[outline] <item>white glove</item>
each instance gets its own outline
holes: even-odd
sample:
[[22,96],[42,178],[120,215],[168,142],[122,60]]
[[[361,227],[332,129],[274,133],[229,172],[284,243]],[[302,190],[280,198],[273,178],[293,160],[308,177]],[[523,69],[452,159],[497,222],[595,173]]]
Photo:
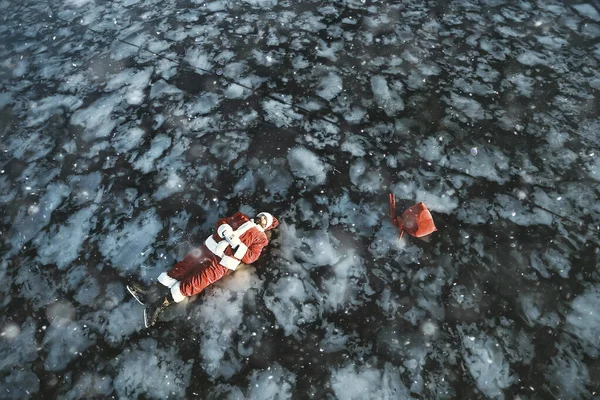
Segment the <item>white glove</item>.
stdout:
[[233,235],[233,229],[230,225],[226,224],[223,224],[218,227],[217,231],[218,235],[222,238],[224,238],[229,242],[228,236],[230,239]]
[[224,238],[230,243],[231,247],[235,249],[237,247],[241,244],[241,240],[238,238],[240,237],[234,236],[232,234],[231,238]]

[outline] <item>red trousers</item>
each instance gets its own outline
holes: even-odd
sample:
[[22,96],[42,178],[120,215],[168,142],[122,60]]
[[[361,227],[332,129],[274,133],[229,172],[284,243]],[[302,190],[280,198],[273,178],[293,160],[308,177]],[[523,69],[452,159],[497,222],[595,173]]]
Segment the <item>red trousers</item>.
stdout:
[[220,279],[228,273],[229,269],[219,264],[219,258],[214,255],[204,244],[199,251],[190,253],[182,260],[176,263],[167,274],[172,278],[180,281],[180,291],[185,296],[192,296],[199,293],[209,285]]

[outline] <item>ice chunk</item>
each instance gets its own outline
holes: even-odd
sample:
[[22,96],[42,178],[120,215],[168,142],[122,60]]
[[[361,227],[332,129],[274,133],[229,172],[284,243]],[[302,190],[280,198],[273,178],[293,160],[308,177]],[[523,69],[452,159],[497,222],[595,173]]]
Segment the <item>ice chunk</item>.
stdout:
[[206,53],[206,52],[199,48],[194,47],[194,48],[187,50],[184,60],[188,62],[195,70],[198,74],[211,73],[213,68],[213,64],[211,60],[213,56]]
[[37,205],[33,209],[29,205],[25,205],[20,208],[14,220],[8,235],[12,246],[11,250],[4,256],[8,258],[20,251],[23,246],[36,235],[43,228],[49,223],[53,212],[70,193],[70,188],[62,184],[51,183]]
[[112,377],[96,373],[87,372],[80,376],[79,378],[70,389],[70,390],[59,397],[62,400],[76,400],[88,397],[101,397],[108,398],[114,390]]
[[401,82],[395,80],[390,87],[384,76],[377,75],[371,78],[371,87],[375,101],[384,111],[388,116],[392,117],[404,109],[404,102],[401,96],[403,89]]
[[64,269],[72,263],[78,256],[82,245],[87,239],[91,230],[95,227],[96,221],[95,213],[99,206],[103,194],[100,190],[93,205],[81,209],[74,214],[70,216],[66,222],[57,227],[53,227],[47,232],[37,238],[35,242],[38,246],[38,258],[41,263],[45,265],[55,263],[59,269]]
[[[486,118],[484,110],[480,103],[473,99],[461,96],[455,93],[451,93],[451,98],[447,103],[457,110],[461,111],[469,120],[481,120]],[[463,122],[468,120],[464,118],[460,118]]]
[[189,117],[194,117],[198,115],[204,115],[210,113],[213,108],[218,104],[220,100],[218,94],[209,92],[201,94],[195,102],[186,103],[186,115]]
[[243,0],[243,2],[255,7],[266,8],[268,9],[273,7],[278,4],[278,0]]
[[565,257],[564,253],[560,252],[557,249],[551,248],[545,251],[541,257],[537,251],[533,252],[530,257],[531,266],[540,273],[541,276],[548,279],[551,277],[550,271],[553,271],[563,278],[568,278],[571,267],[568,257]]
[[78,322],[67,322],[69,323],[52,324],[48,329],[44,337],[43,344],[44,348],[47,349],[48,353],[44,361],[44,366],[47,371],[59,371],[64,370],[71,361],[77,358],[89,347],[94,344],[95,340],[91,339],[87,334],[85,329]]
[[362,192],[373,193],[381,190],[382,180],[381,174],[376,170],[369,168],[365,161],[361,159],[355,162],[350,168],[349,174],[351,182]]
[[588,369],[584,360],[574,351],[568,345],[564,347],[564,339],[555,345],[559,350],[548,365],[545,374],[549,387],[550,392],[559,398],[569,399],[584,398],[590,398],[590,393],[586,386],[591,385]]
[[178,99],[183,97],[183,91],[180,89],[167,83],[161,79],[153,84],[150,91],[150,99],[154,99],[159,98],[166,95],[170,95],[170,98]]
[[329,101],[330,101],[340,94],[343,88],[343,84],[342,77],[334,73],[330,73],[321,79],[320,84],[317,90],[317,95]]
[[591,4],[575,4],[577,5],[572,5],[572,6],[578,13],[584,17],[586,17],[591,19],[597,22],[600,22],[600,14],[596,8]]
[[265,117],[266,120],[276,125],[277,127],[288,126],[295,120],[298,120],[302,118],[302,115],[296,113],[293,109],[289,104],[285,104],[279,101],[271,99],[262,101],[262,106],[266,114]]
[[54,95],[33,103],[29,108],[27,115],[27,119],[26,126],[31,127],[37,126],[42,124],[55,114],[62,115],[64,116],[66,112],[71,112],[79,108],[83,103],[80,98],[74,96]]
[[122,346],[123,342],[133,334],[140,331],[144,328],[143,315],[142,310],[137,302],[133,300],[124,303],[121,298],[117,306],[109,311],[103,310],[91,313],[83,317],[81,321],[101,334],[106,342],[113,347],[118,347]]
[[91,139],[107,137],[112,131],[116,125],[116,121],[111,118],[113,111],[121,101],[121,94],[118,93],[101,97],[85,109],[81,109],[75,112],[71,118],[71,123],[75,125],[79,125],[86,128],[86,133],[84,138]]
[[340,310],[350,310],[364,303],[363,298],[373,293],[368,283],[367,273],[362,260],[357,254],[354,249],[349,249],[342,259],[331,268],[332,277],[323,280],[321,285],[323,297],[323,304],[325,311],[334,312]]
[[473,326],[470,327],[460,326],[458,328],[462,341],[463,349],[462,353],[465,362],[471,375],[475,381],[478,388],[487,396],[494,398],[504,398],[504,394],[503,390],[511,386],[515,381],[515,376],[511,374],[510,367],[503,354],[502,350],[494,339],[480,332],[473,330]]
[[250,147],[250,138],[246,133],[240,132],[226,132],[217,134],[212,142],[209,150],[212,155],[214,155],[221,165],[226,165],[242,156]]
[[301,260],[306,268],[327,266],[335,264],[340,260],[340,256],[336,250],[339,245],[339,241],[327,231],[323,230],[305,231],[298,229],[294,225],[282,224],[279,229],[281,246],[280,251],[283,258],[290,261]]
[[294,277],[284,277],[270,284],[264,297],[265,304],[269,310],[273,313],[279,326],[282,327],[286,336],[293,335],[301,337],[300,330],[302,325],[313,322],[318,318],[317,310],[314,305],[309,301],[313,298],[306,288],[309,283],[298,278]]
[[[2,332],[0,335],[0,371],[4,372],[13,369],[26,365],[36,359],[38,355],[38,346],[35,335],[37,327],[35,322],[32,318],[28,318],[21,326],[10,326],[5,319],[2,323]],[[7,334],[8,330],[15,331],[11,334]]]
[[111,225],[106,236],[99,244],[99,249],[103,256],[110,260],[115,268],[128,271],[140,266],[148,258],[157,234],[162,228],[162,224],[158,218],[154,209],[150,209],[141,213],[134,219],[129,221],[118,228],[115,225]]
[[600,353],[600,335],[597,334],[600,330],[600,288],[597,286],[589,286],[584,292],[576,297],[571,304],[571,310],[566,313],[566,330],[574,335],[579,339],[579,343],[587,354],[591,357],[596,358]]
[[39,396],[33,396],[39,391],[40,381],[37,375],[28,368],[21,367],[13,370],[7,375],[3,376],[2,391],[2,398],[8,400],[20,400],[32,398],[39,398]]
[[291,398],[295,392],[296,378],[295,374],[289,371],[277,364],[271,364],[267,370],[257,371],[253,371],[249,378],[249,388],[247,394],[247,399],[260,400],[265,400]]
[[234,338],[243,318],[242,308],[243,304],[243,297],[223,288],[215,287],[207,291],[201,304],[194,311],[191,318],[196,321],[202,339],[200,343],[200,351],[201,363],[205,372],[213,379],[221,377],[229,379],[242,368],[242,362],[234,345]]
[[190,382],[193,360],[185,362],[179,358],[177,346],[158,346],[156,339],[142,339],[134,347],[125,349],[115,361],[118,365],[114,367],[118,373],[114,380],[114,388],[120,398],[166,398],[170,397],[179,398],[185,398],[186,390]]
[[291,149],[290,150],[287,158],[292,172],[297,178],[301,178],[312,184],[319,185],[324,183],[326,179],[326,174],[328,169],[328,165],[321,161],[317,155],[304,147],[298,146]]
[[337,398],[342,400],[383,399],[411,399],[413,398],[400,379],[400,372],[398,368],[386,363],[383,370],[379,370],[372,367],[364,366],[349,365],[333,371],[331,378],[331,386]]
[[133,165],[134,168],[140,170],[144,173],[148,173],[154,169],[155,169],[155,162],[163,153],[166,150],[171,146],[172,142],[170,137],[162,134],[158,134],[153,138],[150,149],[145,153],[136,159]]
[[114,137],[116,138],[112,141],[112,145],[117,152],[122,153],[126,153],[139,145],[145,135],[145,131],[141,128],[137,126],[132,124],[121,126],[116,130]]

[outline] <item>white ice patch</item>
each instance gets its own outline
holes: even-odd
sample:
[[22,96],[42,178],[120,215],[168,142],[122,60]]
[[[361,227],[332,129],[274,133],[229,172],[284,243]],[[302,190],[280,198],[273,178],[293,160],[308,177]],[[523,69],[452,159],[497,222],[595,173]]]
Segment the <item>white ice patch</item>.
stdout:
[[494,398],[504,398],[504,394],[503,390],[511,386],[516,381],[515,376],[511,374],[509,363],[505,359],[501,347],[497,346],[496,340],[478,331],[472,326],[458,326],[458,331],[462,340],[462,344],[463,348],[462,352],[465,363],[479,390],[487,396]]
[[399,81],[393,81],[391,87],[383,76],[378,75],[371,78],[371,87],[375,101],[379,107],[383,109],[386,114],[391,117],[395,116],[400,111],[404,110],[404,102],[401,96],[403,92],[403,84]]
[[455,109],[461,111],[468,119],[461,117],[458,118],[463,122],[470,122],[474,120],[481,120],[486,118],[484,110],[480,103],[473,99],[461,96],[455,93],[451,93],[451,97],[449,101],[445,101]]
[[281,243],[279,251],[282,257],[291,262],[295,260],[301,260],[303,263],[303,267],[309,269],[332,265],[336,263],[341,259],[337,249],[340,244],[338,240],[326,230],[305,231],[298,229],[293,225],[285,224],[281,224],[279,228],[279,242]]
[[600,332],[600,288],[597,286],[589,286],[585,291],[574,299],[571,304],[571,310],[566,312],[566,324],[565,329],[579,339],[579,343],[590,357],[595,358],[600,354],[600,335],[597,333]]
[[258,371],[253,371],[249,378],[249,388],[247,392],[247,398],[254,400],[288,399],[292,397],[295,392],[296,378],[295,374],[277,364],[272,364],[266,370]]
[[163,80],[159,80],[153,84],[150,90],[150,99],[154,99],[169,95],[171,99],[179,99],[183,97],[183,91],[176,87],[167,83]]
[[339,41],[328,43],[319,38],[318,45],[316,53],[316,56],[326,58],[332,62],[337,62],[337,57],[336,53],[340,51],[344,48],[343,42]]
[[136,159],[133,165],[134,168],[141,171],[146,174],[155,169],[155,163],[158,158],[170,147],[172,142],[170,137],[162,134],[158,134],[153,138],[150,149],[145,153]]
[[159,186],[158,190],[154,193],[153,198],[159,201],[171,196],[176,193],[182,192],[186,188],[185,181],[174,171],[165,171],[164,182]]
[[220,101],[219,96],[215,93],[207,92],[200,95],[196,101],[192,102],[186,103],[186,115],[189,117],[193,117],[199,115],[205,115],[210,113],[213,109]]
[[45,265],[55,263],[59,269],[64,269],[72,263],[78,256],[82,245],[88,237],[91,230],[95,227],[97,218],[94,215],[98,208],[102,197],[102,190],[97,193],[96,199],[93,205],[81,209],[69,217],[68,220],[57,227],[53,227],[47,232],[37,237],[35,241],[38,247],[38,260]]
[[86,130],[84,137],[85,139],[102,138],[107,137],[112,131],[116,125],[116,121],[110,118],[116,106],[120,103],[122,98],[120,94],[116,93],[108,96],[104,96],[97,100],[86,108],[76,111],[71,118],[71,124],[83,126]]
[[120,398],[138,398],[142,397],[151,398],[184,398],[191,379],[192,361],[184,362],[179,358],[177,345],[170,346],[158,345],[156,339],[143,339],[124,351],[114,360],[119,365],[114,367],[118,374],[114,380],[114,388]]
[[321,286],[323,297],[323,306],[325,311],[331,312],[354,309],[364,303],[363,298],[373,294],[373,290],[369,286],[366,270],[361,259],[354,249],[349,249],[339,262],[333,265],[331,269],[333,276],[322,281]]
[[78,400],[84,398],[109,398],[114,389],[112,377],[94,372],[86,372],[76,381],[69,391],[58,397],[62,400]]
[[[10,327],[5,319],[2,323],[2,332],[0,335],[0,372],[4,372],[24,366],[36,359],[38,355],[38,344],[35,335],[37,327],[35,321],[30,317],[20,326]],[[17,334],[7,334],[7,330],[13,330],[16,328]]]
[[30,103],[27,114],[26,126],[31,127],[37,126],[42,124],[45,122],[55,114],[64,115],[68,112],[72,112],[81,106],[83,103],[77,96],[55,95],[53,96],[47,97],[37,102]]
[[49,223],[53,212],[70,193],[70,188],[65,185],[52,183],[47,187],[46,192],[33,209],[30,205],[23,205],[19,210],[8,235],[12,248],[3,258],[7,259],[21,250],[24,245]]
[[549,385],[549,391],[554,394],[557,398],[568,399],[572,399],[591,398],[590,393],[586,386],[590,385],[590,376],[584,359],[576,354],[568,345],[564,348],[564,339],[561,341],[557,341],[558,352],[547,366],[545,376]]
[[126,125],[118,128],[114,135],[114,140],[112,141],[112,145],[117,152],[122,153],[126,153],[135,148],[139,145],[145,135],[145,131],[143,129],[136,126]]
[[538,225],[551,225],[553,221],[553,216],[548,212],[537,207],[527,207],[520,201],[511,196],[503,194],[499,194],[496,198],[494,210],[500,217],[507,219],[518,225],[525,226]]
[[242,321],[243,313],[242,309],[244,297],[228,290],[215,286],[205,293],[201,304],[195,309],[192,317],[197,323],[198,329],[201,336],[200,349],[201,364],[205,372],[214,380],[220,377],[229,379],[241,369],[242,361],[236,351],[234,337]]
[[530,256],[531,267],[538,271],[542,277],[549,279],[552,277],[551,272],[554,272],[562,278],[568,278],[571,267],[570,262],[563,252],[559,252],[557,249],[551,248],[545,251],[541,256],[536,250]]
[[315,322],[319,316],[317,308],[311,301],[313,301],[312,295],[307,291],[306,286],[311,284],[307,281],[294,277],[283,277],[269,285],[266,292],[263,297],[266,307],[273,313],[278,324],[283,329],[286,336],[293,335],[298,337],[302,337],[301,328],[303,325]]
[[452,155],[448,157],[447,162],[450,167],[466,173],[475,177],[481,177],[503,184],[509,180],[510,176],[509,172],[510,164],[510,160],[501,150],[494,148],[488,148],[478,147],[477,156],[471,156],[469,150],[465,149],[462,155]]
[[127,222],[120,226],[112,223],[108,228],[105,238],[99,243],[99,250],[104,257],[110,260],[114,268],[125,271],[130,271],[140,266],[147,260],[152,249],[156,236],[162,229],[162,224],[153,208],[141,213],[134,219]]
[[266,120],[274,124],[278,127],[289,126],[294,120],[298,120],[302,119],[302,115],[295,112],[292,107],[288,104],[284,104],[279,101],[271,99],[267,99],[262,102],[262,106],[266,114],[265,117]]
[[343,88],[343,82],[342,77],[334,73],[330,73],[321,79],[319,86],[316,92],[318,96],[330,101],[336,97],[340,94]]
[[209,73],[213,70],[213,64],[211,60],[212,56],[208,54],[200,48],[195,48],[195,47],[188,50],[183,61],[187,61],[190,65],[196,69],[195,71],[200,74]]
[[417,149],[417,153],[423,158],[429,161],[436,162],[436,163],[441,159],[444,148],[442,143],[434,137],[431,137],[424,140],[421,145]]
[[371,167],[362,159],[351,165],[349,173],[351,182],[362,192],[373,193],[380,191],[382,184],[382,178],[378,170]]
[[591,4],[579,4],[571,6],[581,15],[581,16],[589,18],[597,22],[600,22],[600,14],[596,8]]
[[213,140],[209,149],[210,153],[216,157],[221,165],[226,165],[242,156],[250,147],[250,138],[246,133],[240,132],[225,132],[215,135],[214,140]]
[[94,344],[95,341],[89,337],[82,325],[76,322],[67,322],[69,323],[52,324],[47,330],[43,342],[43,348],[49,351],[44,361],[44,368],[48,371],[59,371],[64,370],[71,361],[79,357],[89,347]]
[[255,7],[266,8],[268,9],[273,7],[278,4],[278,0],[242,0],[243,2]]
[[305,148],[300,146],[298,146],[291,149],[290,150],[287,157],[292,173],[298,178],[304,179],[307,182],[316,185],[324,184],[329,166],[323,162],[321,160],[316,154]]
[[92,327],[101,334],[106,342],[113,347],[119,347],[123,344],[124,340],[128,339],[131,335],[145,328],[144,327],[142,308],[137,301],[132,300],[127,302],[122,302],[122,298],[117,307],[109,311],[103,310],[91,313],[84,316],[81,321]]
[[7,92],[4,92],[0,93],[0,110],[1,110],[13,102],[13,99],[11,93]]
[[400,369],[387,362],[382,370],[367,366],[359,366],[352,364],[333,371],[331,377],[331,386],[338,400],[388,399],[411,399],[413,398],[400,379]]
[[527,51],[518,55],[516,58],[520,63],[528,66],[541,65],[548,65],[549,63],[547,59],[547,56],[541,53],[533,51]]
[[521,73],[516,73],[518,74],[511,75],[508,79],[515,87],[517,93],[525,97],[530,97],[533,91],[534,79]]
[[69,6],[73,6],[79,8],[90,3],[95,3],[95,0],[65,0],[65,5]]

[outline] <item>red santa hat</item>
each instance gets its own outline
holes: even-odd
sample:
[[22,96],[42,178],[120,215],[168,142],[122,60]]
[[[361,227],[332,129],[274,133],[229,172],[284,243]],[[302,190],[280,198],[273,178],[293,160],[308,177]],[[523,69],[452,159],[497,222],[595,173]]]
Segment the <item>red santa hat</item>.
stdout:
[[266,212],[261,212],[256,216],[259,217],[263,216],[265,217],[267,222],[266,225],[265,231],[276,228],[279,224],[277,219],[271,214]]

